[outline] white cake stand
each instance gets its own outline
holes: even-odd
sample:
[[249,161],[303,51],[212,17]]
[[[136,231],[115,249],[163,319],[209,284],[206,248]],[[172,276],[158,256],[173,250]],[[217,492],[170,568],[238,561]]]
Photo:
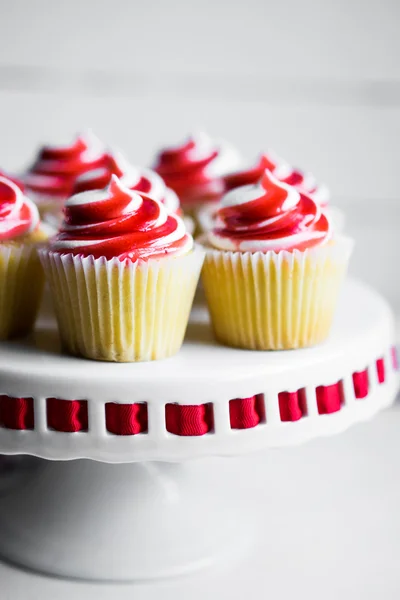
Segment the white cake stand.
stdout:
[[[6,490],[0,491],[0,555],[12,562],[39,572],[69,578],[110,582],[156,580],[186,573],[244,553],[254,534],[251,511],[243,510],[240,472],[226,468],[226,461],[216,457],[239,455],[254,450],[300,443],[315,437],[337,433],[355,423],[369,418],[395,400],[399,379],[394,358],[394,326],[391,311],[381,296],[359,282],[347,281],[331,338],[322,346],[300,351],[265,353],[223,348],[213,341],[204,307],[195,307],[183,349],[176,357],[155,363],[135,364],[104,364],[61,355],[53,319],[42,319],[35,335],[30,341],[7,343],[0,346],[0,453],[12,455],[28,454],[39,458],[7,480]],[[130,429],[123,424],[129,419]]]

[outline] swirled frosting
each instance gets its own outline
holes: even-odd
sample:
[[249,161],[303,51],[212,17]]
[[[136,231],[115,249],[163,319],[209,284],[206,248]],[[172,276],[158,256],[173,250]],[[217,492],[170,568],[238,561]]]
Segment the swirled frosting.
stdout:
[[83,192],[68,199],[64,209],[65,219],[59,234],[52,240],[51,249],[63,253],[91,255],[96,258],[103,257],[110,259],[117,256],[120,260],[156,259],[171,255],[177,256],[186,254],[193,248],[193,239],[186,231],[185,225],[180,217],[168,213],[165,207],[158,201],[143,193],[130,190],[124,186],[117,176],[113,175],[110,184],[106,189]]
[[225,174],[238,168],[242,161],[235,149],[225,143],[214,143],[205,133],[190,138],[180,146],[166,149],[158,155],[154,169],[163,179],[168,187],[176,191],[183,205],[194,204],[198,201],[219,199],[225,190],[223,178]]
[[265,171],[260,183],[237,188],[224,196],[217,217],[215,228],[208,234],[211,245],[216,248],[229,251],[256,252],[305,250],[314,246],[324,244],[331,238],[331,227],[328,219],[314,200],[310,197],[301,193],[293,187],[278,181],[269,171]]
[[110,183],[112,175],[116,175],[122,182],[124,186],[132,190],[142,192],[163,203],[169,212],[180,214],[181,211],[179,199],[175,192],[171,189],[167,188],[162,178],[154,171],[150,169],[137,167],[132,165],[119,153],[107,154],[104,164],[96,169],[91,170],[79,176],[74,184],[73,195],[81,192],[105,188]]
[[62,201],[71,195],[76,180],[82,173],[103,166],[106,156],[104,148],[100,141],[91,134],[79,135],[72,144],[64,147],[44,146],[40,151],[37,158],[32,166],[24,176],[24,182],[27,189],[32,192],[39,195],[51,196]]
[[40,222],[38,210],[35,204],[25,196],[19,187],[9,179],[0,175],[0,241],[13,240],[28,235],[36,230]]
[[273,173],[277,165],[274,159],[267,154],[262,154],[255,164],[246,169],[240,171],[229,173],[224,176],[225,193],[242,186],[254,184],[260,181],[264,173],[267,169]]
[[326,206],[329,202],[330,198],[330,194],[328,188],[323,184],[318,184],[313,174],[308,172],[304,172],[296,168],[291,167],[286,163],[282,162],[276,166],[273,172],[276,178],[283,182],[296,188],[299,192],[304,193],[313,198],[316,202],[322,206]]
[[247,169],[227,174],[224,178],[225,187],[225,191],[229,191],[238,187],[257,183],[262,177],[266,169],[272,172],[277,179],[282,182],[295,187],[299,192],[304,193],[310,196],[318,203],[323,206],[329,202],[329,189],[324,185],[319,185],[314,176],[310,173],[305,173],[298,169],[291,166],[271,152],[268,152],[261,155],[256,164]]

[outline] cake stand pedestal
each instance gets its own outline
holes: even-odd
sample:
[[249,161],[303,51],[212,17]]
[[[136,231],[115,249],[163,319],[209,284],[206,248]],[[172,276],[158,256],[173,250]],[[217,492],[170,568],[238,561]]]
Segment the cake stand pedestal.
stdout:
[[153,580],[183,574],[229,558],[247,549],[254,529],[250,518],[238,519],[237,508],[239,502],[231,481],[224,473],[223,461],[206,459],[188,464],[156,463],[108,464],[86,460],[58,462],[38,459],[31,472],[30,477],[16,483],[14,488],[0,498],[0,553],[10,561],[40,572],[68,578],[98,580]]
[[379,295],[356,281],[346,283],[333,333],[325,345],[300,351],[267,353],[244,351],[218,346],[211,337],[205,309],[197,307],[193,312],[186,342],[181,352],[173,359],[147,364],[103,364],[61,355],[53,319],[43,319],[33,339],[0,345],[0,451],[4,454],[29,454],[40,458],[0,490],[0,556],[30,569],[67,578],[102,581],[155,581],[215,564],[245,550],[252,538],[256,518],[247,499],[242,473],[218,457],[238,455],[258,449],[299,443],[319,436],[337,433],[358,422],[369,418],[395,400],[399,379],[394,353],[394,328],[391,310]]

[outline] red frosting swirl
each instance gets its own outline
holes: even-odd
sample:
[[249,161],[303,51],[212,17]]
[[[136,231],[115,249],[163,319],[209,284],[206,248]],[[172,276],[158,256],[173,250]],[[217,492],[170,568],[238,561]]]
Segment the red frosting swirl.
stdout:
[[76,179],[83,173],[101,166],[105,163],[106,157],[104,150],[99,141],[91,136],[78,136],[72,145],[65,147],[58,147],[46,146],[42,148],[35,162],[24,177],[26,188],[36,194],[47,195],[64,200],[72,194]]
[[255,165],[247,169],[228,174],[224,177],[225,191],[227,192],[238,187],[259,182],[266,170],[271,171],[278,180],[289,185],[293,186],[301,192],[305,193],[313,197],[314,200],[322,205],[327,204],[329,199],[329,191],[323,186],[319,186],[312,175],[305,173],[298,169],[290,166],[289,164],[269,153],[264,153],[260,157]]
[[225,192],[247,185],[258,183],[267,169],[273,173],[277,165],[277,163],[267,154],[262,154],[255,165],[247,169],[228,174],[224,178]]
[[168,214],[164,206],[158,201],[142,193],[134,192],[123,186],[119,179],[113,174],[109,187],[105,190],[99,190],[81,193],[71,197],[67,202],[64,210],[65,219],[59,234],[52,241],[51,248],[57,252],[79,254],[88,256],[112,258],[117,256],[120,260],[129,259],[134,262],[139,259],[160,258],[169,255],[182,255],[188,253],[193,245],[193,239],[186,231],[183,221],[175,215]]
[[[233,152],[227,147],[213,145],[209,139],[203,135],[196,138],[192,137],[181,146],[164,150],[158,156],[154,169],[164,180],[167,186],[177,193],[183,205],[189,205],[195,203],[199,200],[214,200],[219,199],[224,191],[223,172],[229,171],[229,167],[225,169],[224,162],[234,161],[231,168],[235,168],[238,159],[235,152]],[[229,153],[230,157],[224,156]]]
[[0,241],[11,240],[30,234],[36,229],[39,223],[39,216],[37,208],[34,203],[26,197],[18,186],[9,179],[0,176]]
[[288,250],[302,250],[326,243],[331,235],[331,227],[326,215],[322,213],[320,208],[312,198],[299,192],[293,187],[278,181],[269,171],[265,171],[260,183],[239,188],[228,193],[223,199],[217,215],[217,226],[208,234],[212,245],[223,250],[261,252]]
[[155,172],[149,169],[136,167],[129,164],[121,155],[109,154],[105,157],[104,165],[96,169],[87,172],[78,177],[74,185],[73,194],[104,188],[108,186],[111,180],[112,175],[116,175],[122,182],[124,186],[135,191],[142,192],[163,203],[169,212],[181,214],[179,199],[173,190],[168,189],[160,176]]

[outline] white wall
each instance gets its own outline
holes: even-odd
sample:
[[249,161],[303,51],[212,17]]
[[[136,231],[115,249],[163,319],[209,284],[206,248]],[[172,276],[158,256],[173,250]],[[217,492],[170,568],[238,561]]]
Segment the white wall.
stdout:
[[232,140],[250,156],[269,146],[298,165],[312,170],[332,188],[336,202],[349,212],[349,227],[358,240],[352,270],[381,288],[400,309],[400,287],[397,276],[400,251],[400,194],[398,186],[400,125],[400,3],[396,0],[282,0],[278,2],[255,0],[205,0],[199,1],[71,0],[67,3],[50,0],[0,0],[0,166],[18,169],[30,159],[38,142],[69,139],[77,129],[90,125],[99,136],[125,150],[133,161],[148,162],[158,144],[178,141],[195,127]]

